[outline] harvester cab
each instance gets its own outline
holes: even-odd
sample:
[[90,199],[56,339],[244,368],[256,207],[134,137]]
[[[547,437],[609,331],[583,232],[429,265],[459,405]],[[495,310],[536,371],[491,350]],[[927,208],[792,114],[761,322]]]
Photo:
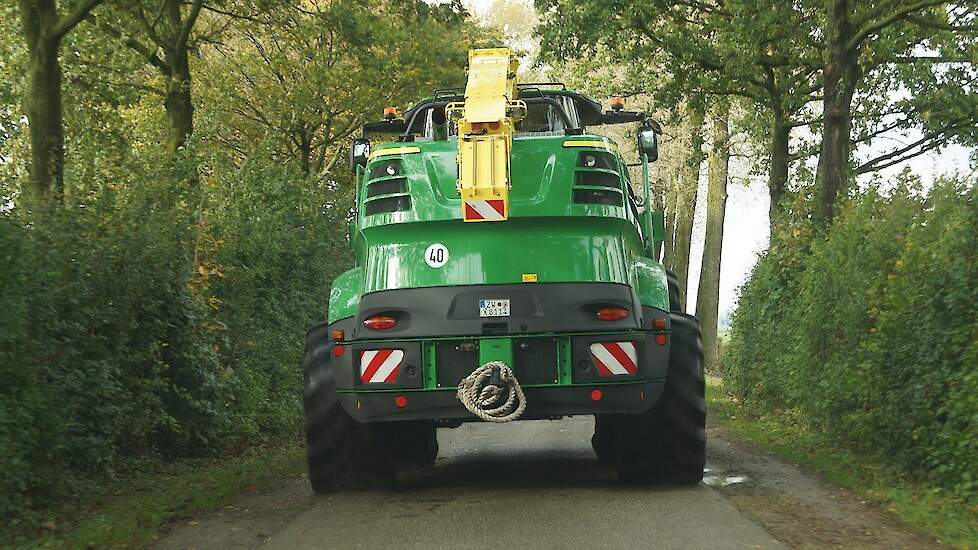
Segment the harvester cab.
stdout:
[[[558,83],[517,84],[517,60],[507,48],[470,51],[467,87],[439,90],[400,114],[390,107],[381,122],[367,123],[351,147],[351,164],[356,174],[355,218],[351,225],[351,244],[357,266],[332,281],[327,320],[308,332],[304,359],[306,420],[310,480],[318,492],[344,485],[392,481],[399,465],[430,465],[438,453],[435,428],[470,421],[498,422],[579,415],[595,416],[594,449],[599,459],[614,466],[623,480],[687,482],[701,479],[705,441],[702,361],[697,322],[683,313],[677,282],[654,258],[654,242],[663,238],[660,219],[653,215],[647,164],[658,157],[659,126],[643,112],[624,111],[622,98],[612,99],[612,110]],[[637,122],[636,144],[643,166],[642,199],[637,198],[616,142],[588,131],[588,127]],[[367,134],[388,134],[390,139],[374,147]]]

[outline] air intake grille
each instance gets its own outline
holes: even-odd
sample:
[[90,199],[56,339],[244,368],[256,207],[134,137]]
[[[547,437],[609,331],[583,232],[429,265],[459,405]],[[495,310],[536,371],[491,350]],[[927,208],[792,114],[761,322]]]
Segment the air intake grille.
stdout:
[[369,201],[365,203],[365,215],[369,216],[374,214],[411,210],[411,197],[407,195],[402,195],[377,199]]
[[609,190],[575,189],[573,192],[573,199],[575,203],[594,204],[617,206],[623,206],[623,200],[622,195],[619,191]]

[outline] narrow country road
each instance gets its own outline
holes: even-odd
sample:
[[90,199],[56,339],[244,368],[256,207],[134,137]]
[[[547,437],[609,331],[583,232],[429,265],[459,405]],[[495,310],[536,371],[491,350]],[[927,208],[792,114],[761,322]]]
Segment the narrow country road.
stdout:
[[222,512],[178,524],[155,546],[156,550],[228,548],[232,549],[467,548],[484,550],[490,548],[664,548],[668,549],[781,548],[936,548],[935,543],[906,531],[886,514],[858,498],[756,448],[733,441],[711,428],[706,477],[703,485],[678,488],[629,487],[618,483],[613,471],[598,464],[589,444],[593,421],[589,416],[555,421],[530,421],[499,425],[472,423],[456,429],[439,429],[441,451],[434,470],[405,474],[396,491],[344,493],[318,497],[312,494],[305,479],[284,480],[274,488],[245,496]]
[[440,433],[442,452],[435,470],[406,478],[398,492],[342,494],[324,498],[269,541],[268,549],[364,548],[612,548],[635,547],[690,548],[782,548],[780,544],[708,486],[666,489],[623,486],[617,483],[613,472],[598,466],[589,443],[593,422],[590,418],[574,418],[558,421],[528,421],[502,425],[470,424]]

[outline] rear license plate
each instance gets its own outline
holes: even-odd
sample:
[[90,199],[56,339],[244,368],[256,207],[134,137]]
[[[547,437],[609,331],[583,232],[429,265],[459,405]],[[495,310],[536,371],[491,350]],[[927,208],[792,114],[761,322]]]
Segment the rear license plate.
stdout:
[[479,302],[479,313],[480,317],[506,317],[510,316],[510,299],[481,299]]

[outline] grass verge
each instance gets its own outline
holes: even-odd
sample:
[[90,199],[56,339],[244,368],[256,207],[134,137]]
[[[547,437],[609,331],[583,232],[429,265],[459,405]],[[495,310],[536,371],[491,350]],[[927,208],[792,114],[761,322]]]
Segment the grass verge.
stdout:
[[0,533],[0,547],[17,549],[144,548],[153,542],[162,528],[174,520],[221,508],[238,495],[284,477],[300,475],[305,470],[304,451],[298,440],[252,448],[236,456],[215,460],[183,461],[163,467],[157,471],[138,475],[125,482],[121,482],[88,499],[81,499],[50,515],[43,532],[28,534]]
[[978,506],[972,506],[938,489],[910,481],[878,457],[862,455],[841,447],[820,433],[809,428],[802,419],[788,411],[778,411],[759,414],[751,411],[723,389],[720,378],[708,377],[707,398],[711,422],[724,428],[739,438],[752,442],[792,462],[815,469],[832,482],[855,491],[893,513],[905,523],[945,544],[961,548],[978,548]]

